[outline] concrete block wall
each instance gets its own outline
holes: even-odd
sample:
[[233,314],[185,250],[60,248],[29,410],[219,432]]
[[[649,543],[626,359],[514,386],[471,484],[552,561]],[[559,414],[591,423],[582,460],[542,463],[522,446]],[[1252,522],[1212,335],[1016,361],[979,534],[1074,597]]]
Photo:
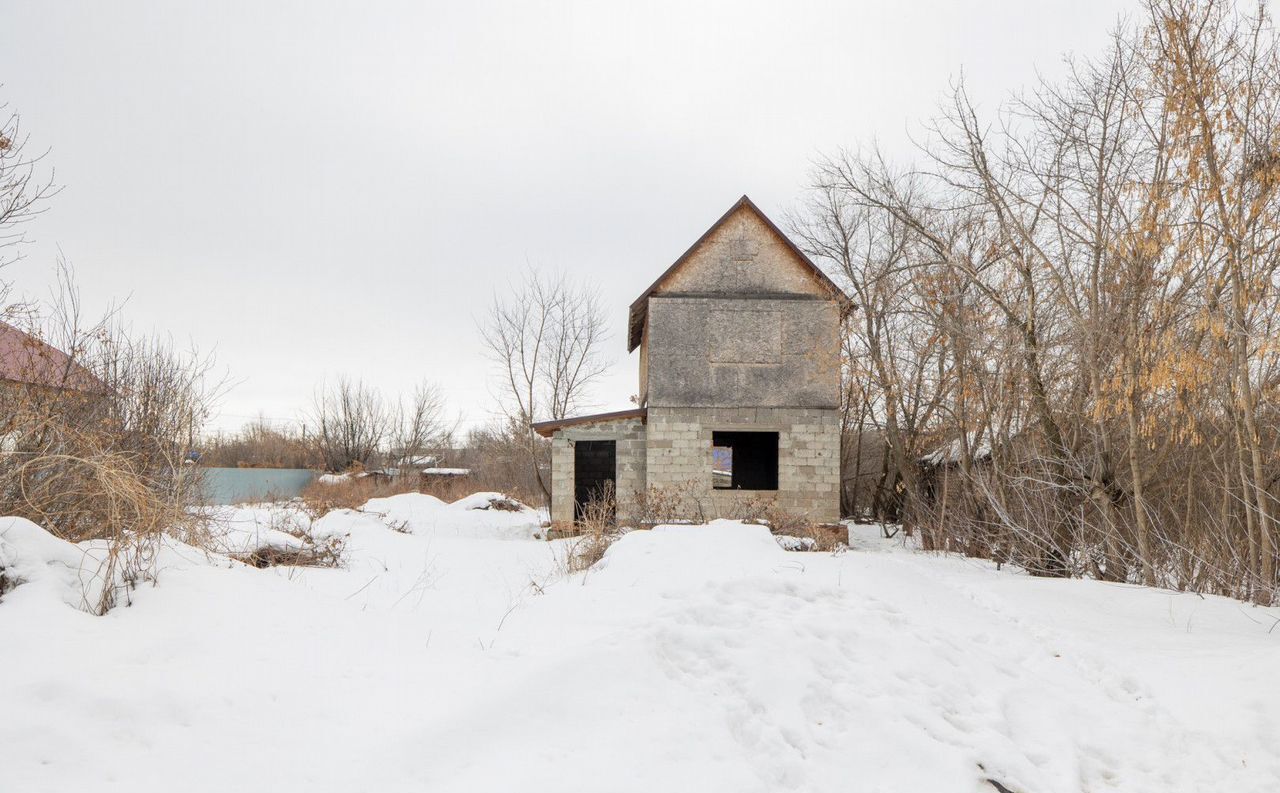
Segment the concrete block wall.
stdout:
[[616,480],[618,521],[631,524],[635,501],[635,494],[644,490],[646,478],[646,426],[641,418],[628,419],[583,424],[557,430],[552,437],[552,495],[551,518],[554,523],[571,523],[574,518],[575,466],[574,443],[578,440],[616,440]]
[[[647,482],[650,487],[690,487],[702,495],[704,511],[713,516],[730,517],[745,499],[755,496],[776,496],[778,505],[790,512],[804,514],[816,522],[834,522],[839,519],[840,438],[838,410],[824,408],[744,407],[729,408],[649,407],[647,430]],[[778,491],[743,491],[715,490],[712,486],[712,432],[736,429],[779,432]]]

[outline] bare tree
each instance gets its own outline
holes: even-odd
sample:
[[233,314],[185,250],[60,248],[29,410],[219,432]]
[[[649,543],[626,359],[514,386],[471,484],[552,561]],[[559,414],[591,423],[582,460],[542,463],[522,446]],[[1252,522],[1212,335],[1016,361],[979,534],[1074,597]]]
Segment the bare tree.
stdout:
[[218,432],[205,437],[201,446],[200,464],[215,467],[313,468],[320,465],[315,445],[307,442],[302,427],[293,422],[273,423],[261,414],[234,432]]
[[437,386],[428,382],[421,382],[415,389],[408,403],[398,405],[396,423],[388,458],[391,465],[403,468],[416,459],[431,453],[438,453],[449,446],[458,422],[449,420],[446,414],[446,404],[443,394]]
[[397,413],[377,390],[361,382],[342,375],[330,384],[322,384],[316,391],[307,421],[308,432],[316,446],[326,468],[331,471],[341,471],[368,465],[396,433]]
[[45,154],[33,154],[28,149],[28,140],[21,129],[20,116],[5,104],[0,104],[0,168],[0,268],[18,259],[17,248],[26,240],[23,227],[44,211],[44,202],[58,191],[53,181],[52,171],[47,177],[41,176],[39,165]]
[[544,498],[549,502],[550,492],[541,463],[543,442],[532,429],[533,422],[564,418],[584,405],[590,388],[608,368],[601,349],[606,339],[604,314],[597,292],[591,287],[574,285],[562,278],[531,272],[505,296],[496,297],[480,329],[484,343],[494,363],[497,373],[499,403],[505,415],[522,429],[527,460]]
[[845,399],[852,420],[878,429],[886,451],[882,472],[898,517],[930,547],[990,556],[1048,575],[1082,575],[1219,592],[1273,603],[1280,577],[1277,501],[1280,446],[1280,157],[1280,39],[1264,6],[1242,10],[1231,0],[1148,0],[1146,20],[1119,27],[1099,57],[1068,60],[1066,77],[1012,98],[994,114],[982,115],[959,83],[920,141],[920,165],[892,166],[876,154],[840,154],[817,163],[810,206],[794,224],[805,246],[844,277],[861,313],[846,328],[846,371],[861,384]]

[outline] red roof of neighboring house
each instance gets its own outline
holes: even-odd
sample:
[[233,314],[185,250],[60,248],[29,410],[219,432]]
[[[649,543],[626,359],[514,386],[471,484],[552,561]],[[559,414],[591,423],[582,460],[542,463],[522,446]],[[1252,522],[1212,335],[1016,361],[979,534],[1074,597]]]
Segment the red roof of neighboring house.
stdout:
[[105,390],[103,383],[83,366],[77,363],[66,353],[25,332],[6,323],[0,321],[0,380],[67,390],[97,392]]

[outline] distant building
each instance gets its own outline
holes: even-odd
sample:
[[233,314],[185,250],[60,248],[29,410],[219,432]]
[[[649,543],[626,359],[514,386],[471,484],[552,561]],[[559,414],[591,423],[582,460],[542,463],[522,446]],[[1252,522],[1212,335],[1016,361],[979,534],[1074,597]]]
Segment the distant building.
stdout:
[[100,393],[105,390],[102,382],[65,352],[7,323],[0,322],[0,384],[9,389],[34,387],[60,391],[71,391],[91,393]]
[[11,325],[0,321],[0,453],[13,452],[19,447],[25,434],[38,424],[36,416],[49,416],[50,411],[71,406],[73,398],[97,398],[106,392],[105,385],[70,355]]
[[431,467],[422,469],[418,472],[423,481],[436,481],[452,479],[464,479],[470,477],[472,471],[468,468],[448,467]]
[[650,488],[680,488],[694,493],[709,513],[728,516],[752,493],[775,496],[780,507],[824,523],[840,518],[839,324],[849,298],[744,195],[631,305],[628,350],[639,348],[639,408],[534,424],[537,432],[552,439],[552,518],[556,523],[577,520],[583,504],[611,487],[616,493],[619,521],[630,522],[638,495]]

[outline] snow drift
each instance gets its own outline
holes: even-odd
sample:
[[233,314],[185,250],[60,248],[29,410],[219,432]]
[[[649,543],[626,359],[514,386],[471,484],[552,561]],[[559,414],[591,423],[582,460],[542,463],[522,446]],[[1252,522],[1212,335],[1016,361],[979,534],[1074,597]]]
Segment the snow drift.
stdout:
[[31,521],[17,517],[2,517],[0,521],[0,595],[8,599],[58,601],[86,611],[99,602],[106,583],[105,550],[102,543],[73,544],[58,538]]
[[[133,605],[94,619],[66,605],[76,554],[25,522],[0,523],[0,562],[26,581],[0,598],[1,765],[5,789],[28,791],[102,790],[523,791],[995,791],[991,779],[1015,793],[1262,791],[1280,790],[1280,691],[1273,679],[1280,657],[1279,613],[1229,600],[1089,581],[1036,579],[974,561],[920,554],[859,531],[843,555],[787,553],[764,528],[725,521],[628,533],[583,575],[560,574],[566,543],[512,540],[532,524],[531,515],[461,507],[425,497],[393,497],[362,511],[334,511],[309,527],[316,537],[342,536],[348,557],[344,569],[252,568],[174,547],[161,560],[157,586],[138,589]],[[253,516],[241,512],[239,532],[248,532]]]

